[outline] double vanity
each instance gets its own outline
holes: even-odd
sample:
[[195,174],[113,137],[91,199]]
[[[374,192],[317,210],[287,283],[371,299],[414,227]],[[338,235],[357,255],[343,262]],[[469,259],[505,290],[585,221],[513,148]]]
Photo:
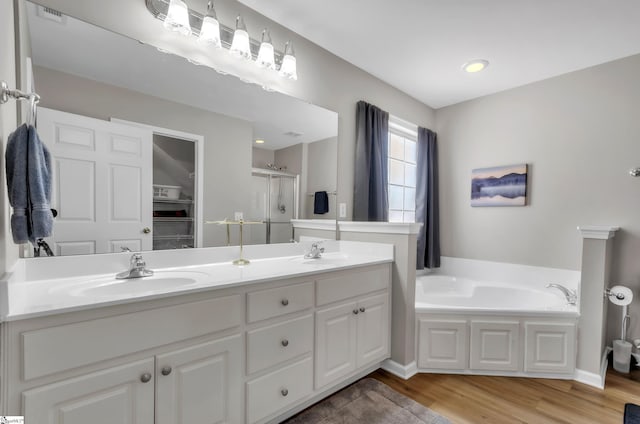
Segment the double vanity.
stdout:
[[131,254],[109,254],[83,258],[67,257],[20,261],[11,279],[3,284],[1,357],[3,410],[16,415],[25,415],[25,423],[86,423],[260,423],[280,421],[377,368],[390,353],[390,288],[393,245],[328,240],[320,258],[304,259],[305,243],[246,247],[245,254],[251,265],[240,267],[231,264],[238,247],[144,253],[147,266],[155,271],[153,276],[133,279],[116,279],[115,274],[127,268]]

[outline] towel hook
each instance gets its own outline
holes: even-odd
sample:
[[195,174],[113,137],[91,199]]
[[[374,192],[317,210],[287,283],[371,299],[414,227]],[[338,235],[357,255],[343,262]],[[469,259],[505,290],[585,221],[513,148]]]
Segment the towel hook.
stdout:
[[40,100],[40,96],[36,93],[32,93],[29,97],[30,104],[29,111],[27,119],[27,124],[31,126],[35,126],[37,118],[37,105]]

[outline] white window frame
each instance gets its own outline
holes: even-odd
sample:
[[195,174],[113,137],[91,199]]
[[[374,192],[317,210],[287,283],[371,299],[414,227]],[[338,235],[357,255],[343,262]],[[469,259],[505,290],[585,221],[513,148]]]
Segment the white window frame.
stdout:
[[[417,158],[417,143],[418,129],[417,125],[394,116],[390,114],[389,119],[389,131],[388,162],[388,182],[387,180],[388,191],[390,194],[392,186],[400,186],[397,184],[391,184],[390,181],[391,174],[390,169],[391,160],[400,161],[404,163],[414,163],[394,158],[392,159],[390,154],[391,142],[391,134],[399,136],[412,141],[416,143],[416,160]],[[403,218],[402,222],[411,223],[415,222],[415,203],[413,209],[405,209],[403,204],[402,214]],[[406,220],[406,212],[413,212],[414,220]],[[391,214],[391,208],[389,208],[389,217]],[[390,221],[391,222],[400,222],[396,220]],[[403,187],[410,187],[403,185],[399,185]]]

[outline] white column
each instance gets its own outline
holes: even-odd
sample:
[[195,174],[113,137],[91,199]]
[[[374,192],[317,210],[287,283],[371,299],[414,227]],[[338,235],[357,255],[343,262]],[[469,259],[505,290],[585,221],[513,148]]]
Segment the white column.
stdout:
[[604,291],[609,285],[609,279],[613,238],[620,227],[608,226],[581,226],[577,228],[582,234],[583,240],[580,293],[580,314],[578,339],[576,380],[603,387],[606,370],[606,334],[607,301],[604,296]]

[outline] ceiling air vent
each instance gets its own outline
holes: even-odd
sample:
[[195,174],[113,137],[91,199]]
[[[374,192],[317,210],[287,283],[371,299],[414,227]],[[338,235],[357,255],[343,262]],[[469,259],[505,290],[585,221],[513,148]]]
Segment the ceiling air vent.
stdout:
[[45,19],[62,24],[64,24],[65,20],[65,15],[58,11],[54,9],[47,7],[41,6],[37,6],[37,15],[42,18]]
[[284,133],[284,135],[291,137],[299,137],[303,135],[304,134],[292,131],[289,131]]

